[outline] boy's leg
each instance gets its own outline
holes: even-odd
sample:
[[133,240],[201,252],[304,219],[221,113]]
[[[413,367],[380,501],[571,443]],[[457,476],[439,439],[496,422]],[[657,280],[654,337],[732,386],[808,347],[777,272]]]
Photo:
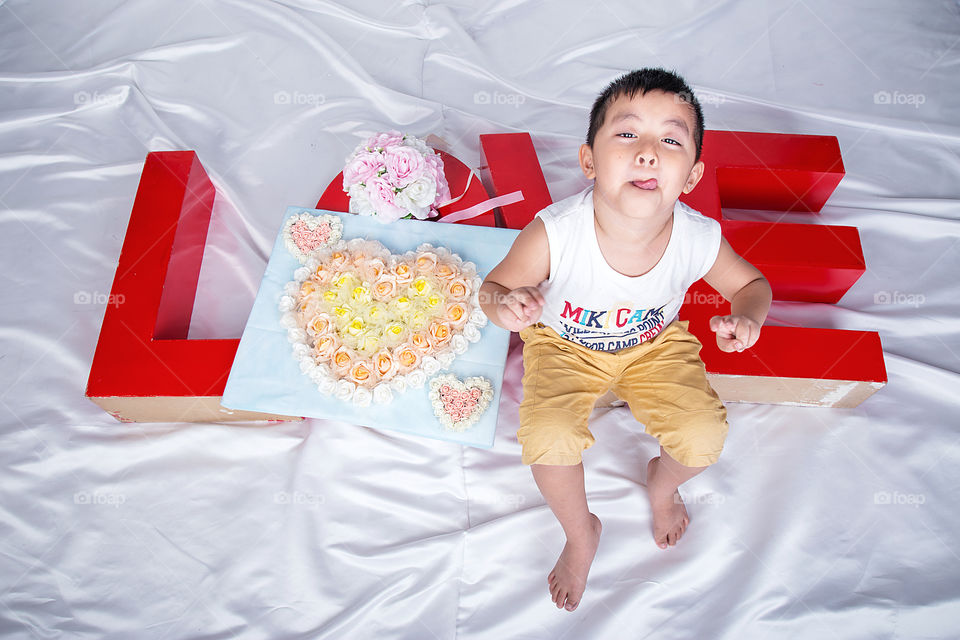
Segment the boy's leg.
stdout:
[[649,460],[647,471],[647,489],[651,504],[653,519],[653,531],[656,544],[662,549],[675,545],[678,539],[683,535],[690,520],[679,492],[678,487],[707,468],[706,466],[690,467],[682,465],[671,457],[661,446],[659,456]]
[[668,326],[652,341],[634,348],[634,352],[624,354],[625,371],[614,385],[613,391],[628,403],[633,414],[660,443],[660,455],[648,463],[647,487],[653,513],[653,532],[656,543],[661,548],[674,545],[683,534],[690,520],[677,488],[718,460],[727,433],[726,410],[707,380],[704,366],[699,357],[701,345],[698,339],[687,331],[687,321],[677,321]]
[[555,566],[547,578],[552,599],[558,608],[565,608],[569,611],[576,610],[584,591],[589,570],[598,546],[601,530],[600,520],[588,510],[585,493],[583,463],[575,465],[550,465],[536,464],[530,465],[535,480],[548,505],[560,523],[566,536],[566,544]]

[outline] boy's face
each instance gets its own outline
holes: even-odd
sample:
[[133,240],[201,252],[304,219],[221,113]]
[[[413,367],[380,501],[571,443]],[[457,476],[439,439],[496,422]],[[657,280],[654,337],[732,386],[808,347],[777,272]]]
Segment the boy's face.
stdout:
[[580,163],[586,177],[595,180],[594,194],[596,206],[631,217],[645,218],[659,214],[666,216],[671,212],[680,194],[690,192],[702,177],[704,167],[702,161],[696,161],[696,149],[693,135],[695,123],[691,107],[674,94],[656,90],[642,95],[638,93],[631,99],[622,94],[610,105],[603,124],[596,134],[593,147],[583,144],[580,149]]

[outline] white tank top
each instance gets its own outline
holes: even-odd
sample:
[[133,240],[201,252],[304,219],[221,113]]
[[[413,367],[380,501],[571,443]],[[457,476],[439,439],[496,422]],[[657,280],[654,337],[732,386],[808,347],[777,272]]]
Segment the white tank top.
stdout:
[[593,186],[580,193],[548,206],[537,214],[545,226],[550,254],[550,276],[540,287],[545,300],[540,321],[553,329],[562,337],[595,350],[615,351],[636,345],[652,338],[675,319],[684,299],[687,289],[712,267],[718,255],[721,239],[720,224],[678,201],[674,209],[672,230],[668,244],[659,262],[648,273],[633,277],[624,275],[611,268],[601,253],[594,225]]

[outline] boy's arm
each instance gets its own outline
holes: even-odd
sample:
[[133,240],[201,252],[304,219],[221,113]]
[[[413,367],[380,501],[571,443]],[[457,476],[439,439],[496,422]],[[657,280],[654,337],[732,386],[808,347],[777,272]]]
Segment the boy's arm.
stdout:
[[727,316],[715,316],[710,319],[710,329],[716,332],[718,347],[725,352],[742,351],[756,343],[771,303],[772,295],[769,283],[758,269],[740,257],[732,248],[726,240],[722,238],[719,252],[714,264],[704,277],[705,281],[731,303],[731,314]]
[[539,319],[544,299],[536,286],[549,276],[549,246],[543,222],[536,217],[519,234],[505,257],[484,279],[479,292],[480,306],[491,321],[503,328],[512,331],[518,331]]

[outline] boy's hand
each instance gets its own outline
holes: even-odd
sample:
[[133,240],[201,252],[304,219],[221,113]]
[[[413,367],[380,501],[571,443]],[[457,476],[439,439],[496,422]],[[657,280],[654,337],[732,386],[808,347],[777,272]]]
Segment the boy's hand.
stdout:
[[716,333],[718,347],[725,352],[742,351],[754,345],[759,337],[761,327],[757,322],[745,316],[728,315],[726,316],[715,316],[710,319],[709,328]]
[[540,317],[544,301],[542,293],[535,287],[524,286],[513,290],[503,296],[497,306],[497,310],[502,326],[511,331],[519,331],[537,321]]

